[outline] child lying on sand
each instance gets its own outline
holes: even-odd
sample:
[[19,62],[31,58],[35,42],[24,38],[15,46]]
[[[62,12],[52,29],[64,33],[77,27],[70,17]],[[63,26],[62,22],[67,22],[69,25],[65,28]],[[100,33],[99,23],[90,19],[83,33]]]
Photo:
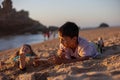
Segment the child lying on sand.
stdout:
[[58,64],[63,63],[67,63],[76,61],[80,61],[87,60],[91,57],[92,58],[98,58],[100,55],[100,53],[99,53],[94,45],[95,44],[90,43],[86,40],[80,37],[79,36],[79,29],[77,25],[75,23],[71,22],[68,22],[66,23],[59,28],[58,33],[59,38],[60,42],[60,48],[59,48],[57,56],[54,56],[50,58],[50,61]]
[[34,59],[36,56],[36,55],[33,51],[30,45],[26,44],[24,44],[20,49],[20,50],[15,53],[11,58],[12,58],[13,62],[15,62],[16,65],[17,63],[21,71],[22,69],[24,71],[26,68],[26,64],[30,64],[28,65],[33,64]]

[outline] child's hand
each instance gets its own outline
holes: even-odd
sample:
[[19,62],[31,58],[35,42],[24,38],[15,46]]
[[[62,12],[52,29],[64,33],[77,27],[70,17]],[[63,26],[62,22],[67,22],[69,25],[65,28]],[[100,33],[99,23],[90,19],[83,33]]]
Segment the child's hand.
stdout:
[[20,53],[19,56],[20,56],[20,60],[26,59],[25,58],[25,54],[24,53]]
[[19,59],[19,68],[21,69],[25,68],[25,58],[26,58],[24,53],[20,53],[19,56],[20,56]]
[[57,55],[58,53],[58,55],[61,59],[65,59],[65,54],[63,50],[58,50]]
[[54,55],[52,56],[47,60],[51,62],[49,63],[57,64],[61,64],[62,63],[60,58],[58,56]]
[[20,48],[20,54],[22,54],[26,52],[22,49],[24,48]]

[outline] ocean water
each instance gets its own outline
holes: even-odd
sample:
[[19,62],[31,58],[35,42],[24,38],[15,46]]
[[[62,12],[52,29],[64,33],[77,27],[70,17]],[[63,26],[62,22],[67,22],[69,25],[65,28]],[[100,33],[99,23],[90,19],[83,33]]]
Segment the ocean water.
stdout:
[[[9,36],[1,38],[0,39],[0,51],[1,51],[5,50],[19,47],[24,44],[31,44],[43,42],[43,41],[48,40],[48,39],[41,34],[28,34],[26,35],[21,35],[13,36]],[[53,39],[53,37],[52,35],[49,39],[49,40],[52,39]]]

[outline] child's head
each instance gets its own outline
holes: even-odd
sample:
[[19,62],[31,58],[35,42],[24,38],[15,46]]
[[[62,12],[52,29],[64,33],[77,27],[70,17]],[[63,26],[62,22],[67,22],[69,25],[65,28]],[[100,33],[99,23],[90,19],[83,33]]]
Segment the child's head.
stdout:
[[67,22],[61,26],[58,31],[60,41],[64,46],[68,47],[72,47],[72,45],[76,44],[78,39],[79,33],[79,29],[77,25],[75,23],[71,22]]
[[77,25],[75,23],[71,22],[66,22],[66,23],[62,25],[59,29],[59,32],[62,37],[66,36],[71,38],[76,37],[78,37],[79,33],[79,29]]
[[27,53],[32,53],[33,52],[31,46],[27,44],[24,44],[20,49],[20,51]]

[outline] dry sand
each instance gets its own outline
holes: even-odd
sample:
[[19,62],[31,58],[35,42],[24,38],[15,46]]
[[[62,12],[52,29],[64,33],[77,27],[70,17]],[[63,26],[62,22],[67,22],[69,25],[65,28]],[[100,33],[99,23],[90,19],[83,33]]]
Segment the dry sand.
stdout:
[[[96,42],[98,38],[99,37],[103,37],[103,38],[105,45],[105,49],[102,55],[102,58],[100,59],[91,59],[89,60],[65,64],[57,65],[46,65],[42,64],[38,67],[34,67],[30,66],[28,67],[26,72],[22,72],[18,70],[19,69],[11,66],[13,65],[9,64],[0,70],[0,80],[21,80],[120,80],[120,27],[115,27],[113,28],[102,28],[98,29],[86,30],[80,31],[80,36],[81,36],[87,39],[87,40]],[[33,44],[32,47],[34,51],[39,57],[43,58],[47,58],[52,54],[56,54],[58,47],[59,43],[58,39],[54,39],[54,40],[43,42],[44,43]],[[10,49],[12,50],[8,50],[1,52],[0,53],[0,59],[2,60],[6,60],[4,61],[9,62],[9,58],[17,49]]]

